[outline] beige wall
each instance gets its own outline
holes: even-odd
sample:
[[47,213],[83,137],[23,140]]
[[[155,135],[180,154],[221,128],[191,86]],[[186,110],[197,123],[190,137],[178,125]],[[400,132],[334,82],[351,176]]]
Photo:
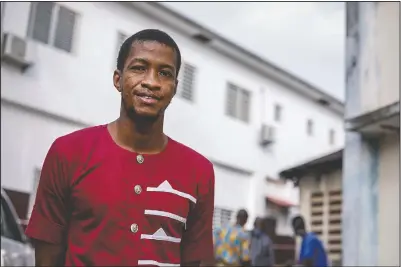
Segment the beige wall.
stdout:
[[[341,190],[342,186],[342,171],[340,169],[329,174],[323,175],[319,181],[314,177],[302,177],[299,184],[300,190],[300,212],[305,219],[306,225],[308,230],[312,230],[311,219],[311,214],[312,210],[311,203],[311,196],[313,192],[322,192],[323,194],[322,201],[323,199],[323,213],[322,218],[323,224],[315,229],[321,229],[322,231],[321,239],[324,243],[327,250],[329,249],[328,239],[329,239],[328,229],[329,229],[329,191]],[[340,256],[336,256],[330,255],[330,260],[335,261],[340,259]],[[296,245],[299,253],[299,239]],[[335,216],[341,217],[341,214]]]
[[360,88],[363,88],[363,94],[361,94],[361,108],[360,113],[362,114],[399,101],[399,3],[395,2],[381,2],[371,4],[372,9],[366,15],[361,26],[366,32],[366,38],[361,39],[362,45],[360,52]]
[[394,135],[392,136],[388,136],[382,141],[380,149],[379,178],[378,219],[378,230],[379,228],[378,239],[379,250],[378,257],[378,266],[399,266],[399,182],[399,166],[400,162],[399,153],[399,148],[400,144],[398,135]]

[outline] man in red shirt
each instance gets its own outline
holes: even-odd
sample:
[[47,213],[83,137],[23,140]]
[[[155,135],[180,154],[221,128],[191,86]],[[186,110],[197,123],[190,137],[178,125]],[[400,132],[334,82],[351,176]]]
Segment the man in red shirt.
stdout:
[[37,266],[181,266],[198,266],[202,263],[210,264],[213,257],[212,221],[214,205],[214,172],[212,164],[202,155],[163,134],[164,113],[176,92],[181,59],[179,48],[171,37],[162,31],[149,29],[138,32],[129,38],[122,44],[117,61],[117,68],[113,76],[114,86],[121,94],[121,106],[119,119],[108,124],[84,129],[56,139],[50,148],[43,165],[35,203],[26,233],[35,241]]

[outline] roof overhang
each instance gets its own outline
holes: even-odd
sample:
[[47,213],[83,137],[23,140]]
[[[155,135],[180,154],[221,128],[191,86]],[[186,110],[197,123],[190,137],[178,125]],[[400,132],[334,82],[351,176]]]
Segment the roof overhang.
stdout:
[[298,205],[294,203],[287,200],[282,199],[277,197],[270,196],[266,196],[266,201],[269,202],[270,202],[278,206],[286,208],[296,207]]
[[345,127],[347,131],[352,131],[359,132],[366,136],[377,136],[392,133],[400,133],[400,105],[399,101],[362,115],[348,119],[346,119]]
[[204,45],[252,69],[260,74],[285,86],[313,101],[314,101],[337,114],[343,117],[344,111],[344,103],[324,92],[312,85],[268,61],[250,52],[193,21],[182,15],[168,8],[162,4],[154,2],[128,2],[131,6],[150,17],[160,22],[173,28],[182,34],[198,41]]
[[337,169],[341,169],[342,167],[343,153],[343,149],[342,149],[329,154],[312,160],[304,163],[284,170],[279,173],[280,177],[284,179],[290,179],[288,180],[298,181],[302,177],[312,173],[315,174],[321,174],[330,172]]

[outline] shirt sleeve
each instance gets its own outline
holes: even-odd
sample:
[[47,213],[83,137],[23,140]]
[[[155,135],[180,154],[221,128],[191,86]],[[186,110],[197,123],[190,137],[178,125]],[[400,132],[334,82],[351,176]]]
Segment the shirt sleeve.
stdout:
[[303,260],[308,259],[313,259],[316,246],[316,240],[312,238],[308,238],[305,243],[305,245],[303,253]]
[[39,240],[54,244],[61,244],[65,236],[67,227],[67,202],[68,186],[66,165],[64,160],[62,159],[58,144],[56,140],[52,145],[48,152],[43,165],[37,190],[35,202],[27,228],[26,233],[30,238]]
[[186,227],[186,230],[183,234],[181,245],[181,263],[187,263],[199,261],[214,261],[213,231],[212,229],[214,206],[214,185],[215,183],[213,166],[211,165],[209,170],[207,172],[207,177],[200,182],[198,189],[198,199],[193,209],[189,214]]

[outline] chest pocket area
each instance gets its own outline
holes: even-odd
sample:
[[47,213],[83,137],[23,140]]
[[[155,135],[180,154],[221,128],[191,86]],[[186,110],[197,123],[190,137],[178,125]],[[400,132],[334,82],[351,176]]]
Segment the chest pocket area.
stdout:
[[166,180],[156,187],[146,187],[147,203],[145,213],[150,224],[155,228],[161,227],[168,235],[172,236],[181,237],[182,233],[186,226],[188,215],[191,208],[196,204],[197,200],[194,196],[180,189],[175,188]]

